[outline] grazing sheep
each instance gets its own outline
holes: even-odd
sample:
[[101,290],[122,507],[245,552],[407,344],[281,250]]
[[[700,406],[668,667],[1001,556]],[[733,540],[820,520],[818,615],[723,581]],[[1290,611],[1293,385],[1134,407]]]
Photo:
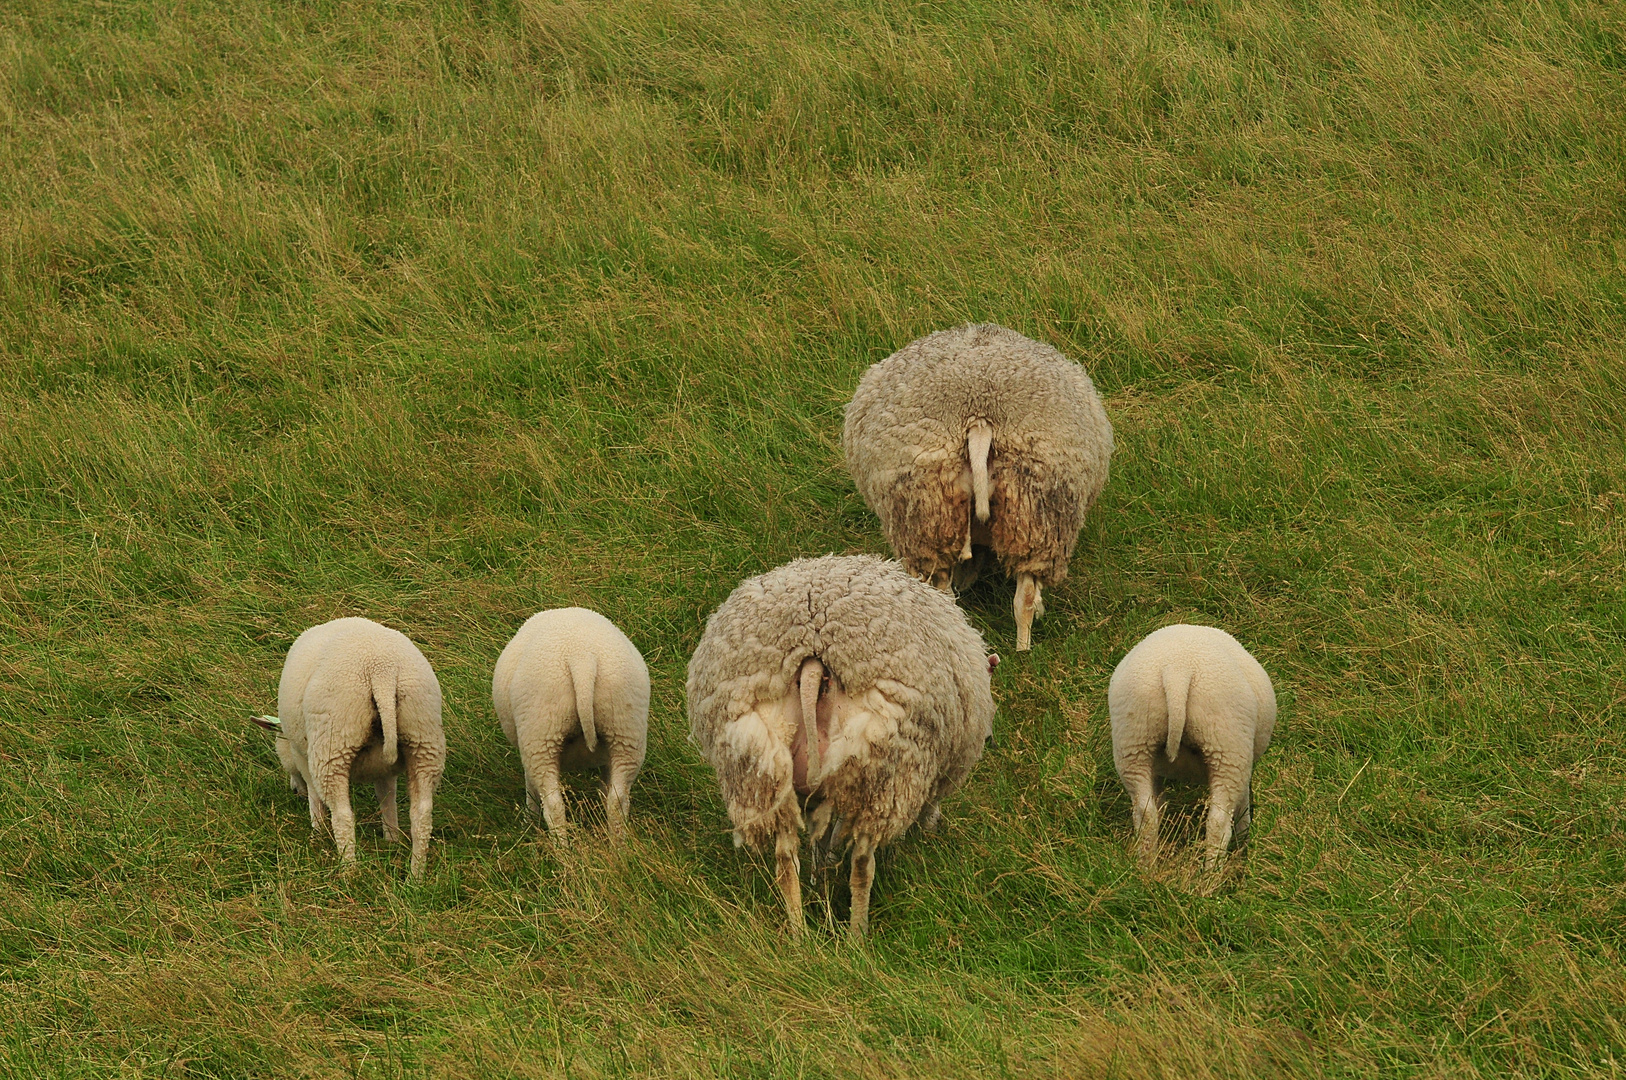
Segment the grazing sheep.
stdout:
[[605,770],[605,805],[611,836],[622,834],[630,807],[630,787],[642,765],[646,751],[650,685],[647,667],[637,648],[612,622],[594,611],[576,607],[537,612],[520,629],[501,653],[493,676],[493,701],[505,735],[520,751],[529,810],[537,814],[539,799],[549,830],[562,830],[567,822],[560,785],[560,771]]
[[848,468],[861,495],[880,520],[889,544],[909,572],[940,589],[962,592],[993,557],[1016,583],[1017,650],[1030,649],[1032,619],[1043,614],[1042,588],[1063,582],[1085,515],[1105,485],[1113,446],[1112,428],[1088,375],[1054,348],[993,324],[975,324],[935,333],[912,342],[867,370],[846,410],[843,443]]
[[279,758],[289,771],[291,787],[307,794],[313,829],[322,827],[331,808],[333,834],[342,859],[355,861],[355,825],[349,791],[351,781],[373,780],[380,804],[386,839],[398,842],[402,837],[397,814],[397,776],[406,773],[412,845],[410,872],[414,878],[423,874],[432,824],[432,800],[445,765],[446,745],[441,722],[441,693],[435,675],[420,651],[402,633],[363,618],[342,618],[308,629],[294,642],[285,661],[278,692],[280,721]]
[[994,711],[989,675],[996,657],[986,656],[983,641],[950,598],[912,578],[896,564],[876,556],[834,556],[797,560],[742,583],[712,614],[688,667],[687,691],[692,737],[717,773],[738,844],[775,848],[777,877],[793,936],[804,930],[798,855],[800,830],[807,823],[816,866],[843,841],[851,846],[851,933],[862,937],[867,928],[875,849],[898,838],[918,819],[928,831],[937,825],[940,801],[961,785],[990,737]]
[[1270,678],[1259,663],[1230,635],[1213,627],[1174,624],[1151,633],[1119,662],[1109,682],[1108,697],[1115,768],[1132,802],[1132,814],[1143,863],[1155,860],[1163,779],[1208,783],[1210,793],[1206,832],[1206,868],[1218,868],[1233,838],[1244,842],[1251,824],[1251,773],[1270,741],[1276,718],[1276,701]]

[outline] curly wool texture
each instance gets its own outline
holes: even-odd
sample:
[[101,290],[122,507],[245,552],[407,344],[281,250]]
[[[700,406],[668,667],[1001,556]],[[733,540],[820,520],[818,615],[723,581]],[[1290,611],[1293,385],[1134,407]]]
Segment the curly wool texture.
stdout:
[[917,339],[867,370],[846,410],[843,443],[848,468],[861,495],[880,520],[889,544],[909,571],[929,581],[954,569],[966,548],[973,508],[967,449],[967,429],[980,420],[993,430],[988,467],[991,491],[988,543],[1007,575],[1030,574],[1045,587],[1062,582],[1088,510],[1105,485],[1113,446],[1112,428],[1093,385],[1081,367],[1050,346],[994,324],[970,324]]
[[817,656],[850,698],[868,701],[864,720],[832,742],[832,759],[817,792],[843,818],[849,835],[868,835],[881,845],[898,837],[927,809],[958,788],[982,753],[994,714],[985,644],[950,598],[904,573],[895,563],[873,556],[829,556],[798,560],[742,583],[712,615],[689,664],[687,686],[692,737],[717,773],[738,841],[760,849],[802,825],[793,779],[792,744],[795,735],[774,710],[759,707],[792,695],[803,660]]

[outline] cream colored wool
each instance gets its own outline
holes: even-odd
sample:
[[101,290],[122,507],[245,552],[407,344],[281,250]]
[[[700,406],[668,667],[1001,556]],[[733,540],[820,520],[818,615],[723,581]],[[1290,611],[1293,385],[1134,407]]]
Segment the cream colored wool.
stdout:
[[[918,820],[928,829],[936,825],[939,802],[962,784],[991,734],[994,709],[985,644],[950,598],[909,576],[897,564],[874,556],[835,556],[798,560],[742,583],[712,615],[689,664],[687,686],[691,736],[716,771],[738,843],[775,848],[778,877],[793,935],[803,931],[798,852],[804,823],[817,854],[850,840],[853,934],[866,932],[874,850],[898,837]],[[807,707],[812,705],[817,739],[808,740]]]
[[606,617],[587,609],[577,607],[537,612],[521,627],[499,657],[493,676],[493,701],[504,733],[521,754],[529,810],[537,814],[539,802],[549,830],[562,830],[567,823],[560,783],[560,771],[604,771],[607,823],[612,836],[622,835],[630,808],[630,788],[646,756],[650,684],[646,663],[632,642]]
[[1109,683],[1108,696],[1115,767],[1132,803],[1132,815],[1143,861],[1154,861],[1164,778],[1209,785],[1206,866],[1214,870],[1223,860],[1232,840],[1244,842],[1251,825],[1251,773],[1270,742],[1278,709],[1271,681],[1261,665],[1228,633],[1210,626],[1172,625],[1153,632],[1136,645],[1116,667]]
[[1062,582],[1087,512],[1105,485],[1113,446],[1112,428],[1093,385],[1081,367],[1050,346],[993,324],[975,324],[935,333],[912,342],[867,370],[846,410],[843,441],[847,465],[859,492],[879,518],[889,543],[908,571],[942,590],[968,588],[989,553],[1017,583],[1018,650],[1030,647],[1032,618],[1043,614],[1041,589]]
[[432,800],[445,766],[446,746],[441,720],[442,697],[436,677],[420,651],[402,633],[363,618],[342,618],[306,630],[288,652],[279,685],[278,705],[282,734],[277,750],[297,791],[302,782],[308,798],[313,829],[321,828],[330,809],[335,842],[344,861],[355,861],[355,825],[349,791],[351,781],[373,780],[380,803],[387,840],[402,840],[396,807],[397,776],[406,773],[412,846],[411,876],[423,874],[432,825]]

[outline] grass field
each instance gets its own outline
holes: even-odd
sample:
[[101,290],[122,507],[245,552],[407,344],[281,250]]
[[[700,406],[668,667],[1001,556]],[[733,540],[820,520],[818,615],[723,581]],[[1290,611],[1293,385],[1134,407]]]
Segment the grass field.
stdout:
[[[1626,14],[1617,3],[1209,1],[1143,4],[466,0],[9,0],[0,17],[0,1074],[21,1077],[789,1077],[1620,1076],[1626,1068]],[[998,651],[996,740],[934,837],[911,836],[881,856],[867,948],[822,930],[789,945],[765,863],[733,849],[715,782],[686,737],[683,672],[706,615],[742,578],[804,554],[885,550],[840,461],[841,410],[864,368],[918,335],[975,318],[1048,340],[1089,369],[1118,433],[1112,477],[1028,655],[1014,655],[1009,583],[979,584],[964,606]],[[364,792],[361,868],[345,877],[245,713],[272,710],[283,653],[300,629],[343,613],[378,618],[415,638],[443,681],[450,752],[427,879],[413,885]],[[1229,628],[1275,677],[1282,723],[1258,774],[1254,843],[1215,896],[1197,895],[1186,859],[1148,879],[1128,855],[1128,806],[1112,771],[1104,692],[1113,664],[1146,631],[1182,619]],[[607,854],[593,788],[575,789],[581,841],[557,847],[524,818],[519,768],[490,707],[490,667],[524,616],[566,603],[603,610],[645,651],[655,684],[650,749],[623,858]],[[1195,837],[1195,795],[1170,833],[1177,847]]]

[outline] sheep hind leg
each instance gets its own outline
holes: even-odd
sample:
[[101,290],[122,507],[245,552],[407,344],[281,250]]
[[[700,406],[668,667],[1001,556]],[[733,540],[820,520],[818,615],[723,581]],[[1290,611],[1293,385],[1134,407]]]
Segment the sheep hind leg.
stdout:
[[549,833],[562,835],[567,828],[566,809],[562,791],[560,768],[557,751],[546,755],[537,767],[536,786],[541,796],[543,815]]
[[1160,781],[1153,774],[1150,759],[1127,762],[1120,777],[1131,800],[1132,820],[1138,857],[1142,867],[1148,869],[1155,864],[1158,848],[1158,836],[1161,800]]
[[1033,620],[1042,608],[1040,600],[1041,586],[1031,574],[1022,573],[1018,575],[1017,585],[1014,603],[1014,611],[1017,630],[1016,651],[1027,651],[1031,649],[1031,631]]
[[356,858],[355,820],[350,798],[348,768],[341,772],[323,777],[324,799],[331,811],[332,831],[338,852],[344,863],[355,864]]
[[432,804],[434,792],[440,778],[439,765],[433,763],[428,753],[414,749],[408,752],[406,767],[411,839],[410,878],[419,879],[423,876],[432,829]]
[[831,932],[835,930],[832,890],[832,862],[831,855],[839,834],[839,822],[833,818],[833,805],[828,802],[821,804],[808,815],[809,829],[809,850],[813,887],[822,900],[827,924]]
[[799,829],[789,829],[779,832],[776,838],[776,881],[784,900],[788,926],[792,938],[801,939],[805,928],[805,918],[802,901],[798,853],[800,846]]
[[868,934],[870,895],[875,873],[874,861],[875,841],[873,837],[858,835],[853,840],[850,880],[851,896],[850,932],[854,939],[862,939]]
[[399,823],[397,800],[397,775],[392,775],[374,781],[375,792],[379,803],[386,842],[399,843],[404,839]]
[[605,798],[607,829],[612,842],[619,841],[625,837],[627,819],[630,814],[630,787],[639,770],[640,764],[629,752],[619,757],[613,752],[605,789]]
[[1225,769],[1223,760],[1211,760],[1209,764],[1210,778],[1210,797],[1205,832],[1205,870],[1212,875],[1223,867],[1230,844],[1236,831],[1235,824],[1238,818],[1246,812],[1248,778],[1227,774],[1232,771]]
[[327,817],[325,805],[322,800],[318,784],[308,782],[305,786],[313,832],[322,831],[327,825]]

